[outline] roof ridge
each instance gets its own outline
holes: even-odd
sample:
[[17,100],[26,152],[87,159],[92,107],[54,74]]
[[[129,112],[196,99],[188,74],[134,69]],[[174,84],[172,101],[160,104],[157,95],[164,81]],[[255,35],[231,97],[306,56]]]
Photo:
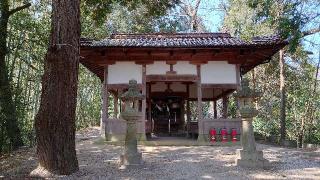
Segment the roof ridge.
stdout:
[[130,39],[149,38],[210,38],[208,37],[215,38],[219,38],[217,37],[226,38],[232,38],[230,34],[228,33],[128,33],[130,34],[122,33],[119,33],[115,34],[111,34],[109,38],[112,39]]

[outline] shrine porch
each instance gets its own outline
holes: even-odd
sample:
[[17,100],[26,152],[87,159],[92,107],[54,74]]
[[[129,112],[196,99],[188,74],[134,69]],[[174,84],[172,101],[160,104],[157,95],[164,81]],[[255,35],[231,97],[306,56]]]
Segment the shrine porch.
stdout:
[[[164,136],[155,135],[152,131],[153,127],[153,123],[147,120],[141,120],[137,122],[137,137],[141,144],[150,145],[211,145],[209,131],[214,128],[217,132],[215,145],[221,145],[228,144],[232,145],[231,140],[231,130],[235,129],[237,133],[236,137],[238,142],[240,142],[240,138],[242,123],[241,119],[237,118],[231,119],[217,118],[219,119],[204,119],[201,121],[205,138],[206,141],[202,142],[197,142],[196,140],[199,131],[198,126],[198,122],[191,122],[189,126],[185,125],[185,131],[180,134],[175,134]],[[126,128],[126,123],[123,119],[115,118],[110,118],[104,123],[106,128],[102,127],[107,131],[105,133],[106,141],[113,142],[123,142],[125,138]],[[224,128],[228,131],[227,139],[227,143],[221,143],[222,138],[220,131]],[[145,124],[142,123],[145,122]]]

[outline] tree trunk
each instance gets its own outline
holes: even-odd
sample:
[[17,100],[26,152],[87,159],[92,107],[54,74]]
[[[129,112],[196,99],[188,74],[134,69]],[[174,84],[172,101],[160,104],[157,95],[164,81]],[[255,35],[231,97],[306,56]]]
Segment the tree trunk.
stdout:
[[282,144],[283,146],[286,136],[286,102],[285,83],[285,68],[284,53],[284,49],[281,49],[279,55],[280,73],[280,144]]
[[52,23],[49,47],[45,59],[45,64],[44,73],[42,81],[42,91],[39,111],[35,119],[35,123],[37,146],[37,152],[40,168],[55,174],[70,174],[78,170],[78,164],[75,147],[75,116],[77,91],[79,60],[80,19],[80,0],[52,0]]
[[12,149],[16,149],[24,144],[23,143],[20,130],[18,126],[18,122],[16,114],[16,109],[15,104],[13,100],[13,96],[8,75],[8,68],[5,59],[7,52],[8,21],[10,16],[9,5],[8,0],[3,0],[5,1],[0,2],[0,14],[1,12],[0,21],[0,117],[4,119],[1,122],[5,128],[9,137]]

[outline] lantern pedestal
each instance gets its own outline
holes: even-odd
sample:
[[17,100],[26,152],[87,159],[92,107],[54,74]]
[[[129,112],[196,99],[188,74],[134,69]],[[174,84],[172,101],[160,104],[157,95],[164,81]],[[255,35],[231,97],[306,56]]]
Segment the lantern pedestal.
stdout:
[[270,167],[270,165],[269,161],[263,158],[263,152],[261,151],[257,151],[251,152],[253,151],[248,151],[241,149],[242,150],[237,150],[237,154],[236,165],[238,166],[252,168],[259,168],[266,169]]
[[137,84],[138,83],[134,80],[130,80],[129,82],[129,86],[128,91],[121,95],[121,100],[123,100],[125,104],[124,112],[120,114],[123,119],[127,121],[127,127],[126,134],[125,138],[124,151],[122,155],[120,155],[120,169],[127,169],[128,167],[137,166],[141,164],[142,164],[142,154],[138,151],[137,144],[137,121],[142,118],[142,113],[138,111],[138,106],[137,108],[138,100],[144,99],[144,96],[140,94]]
[[256,146],[252,122],[254,117],[258,115],[258,111],[254,107],[253,103],[256,99],[256,98],[261,96],[261,93],[254,90],[250,89],[249,85],[249,81],[247,79],[243,79],[241,83],[241,90],[237,92],[236,97],[238,98],[240,107],[239,112],[242,119],[242,131],[241,135],[242,149],[238,150],[237,151],[236,165],[239,166],[253,168],[269,168],[270,164],[267,160],[263,158],[263,151],[257,151]]
[[124,119],[127,118],[131,118],[131,119],[127,121],[127,129],[124,148],[124,152],[121,156],[120,154],[120,165],[121,165],[120,169],[125,169],[131,166],[136,166],[141,164],[142,162],[142,153],[139,152],[137,148],[136,128],[136,120],[133,120],[140,117],[138,116],[133,116],[131,115],[126,117],[122,116]]
[[121,166],[120,169],[127,169],[128,167],[141,165],[142,163],[142,153],[136,152],[138,153],[132,154],[124,154],[120,155],[120,162]]
[[252,118],[244,118],[242,122],[242,134],[241,138],[242,144],[243,149],[241,149],[237,150],[237,152],[236,165],[239,166],[253,168],[261,168],[265,169],[270,167],[270,162],[263,158],[263,152],[261,151],[257,151],[256,148],[252,123]]

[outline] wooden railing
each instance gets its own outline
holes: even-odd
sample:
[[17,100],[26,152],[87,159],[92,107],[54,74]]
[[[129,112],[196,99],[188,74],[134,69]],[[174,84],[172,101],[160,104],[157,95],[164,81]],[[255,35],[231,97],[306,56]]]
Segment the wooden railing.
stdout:
[[[226,128],[229,133],[233,127],[234,128],[237,130],[237,134],[241,134],[242,128],[242,123],[241,119],[237,118],[231,119],[225,119],[219,118],[221,119],[203,119],[202,121],[204,130],[204,134],[209,134],[210,129],[211,129],[215,128],[218,134],[220,134],[220,130],[223,128]],[[193,133],[197,134],[198,132],[198,122],[191,122],[190,125],[190,132]]]
[[[237,130],[237,134],[241,134],[242,128],[242,123],[241,119],[236,118],[234,119],[224,119],[220,118],[222,119],[203,119],[202,121],[204,130],[204,134],[209,134],[210,129],[215,128],[217,132],[219,135],[222,128],[226,128],[229,133],[233,127]],[[125,134],[126,132],[126,124],[125,120],[121,119],[113,119],[109,118],[105,124],[107,133],[114,134]],[[152,126],[151,122],[147,121],[139,120],[137,123],[137,132],[140,133],[144,132],[146,133],[150,133],[151,131]],[[191,122],[189,132],[191,133],[198,134],[198,122]],[[144,125],[142,124],[145,123]]]

